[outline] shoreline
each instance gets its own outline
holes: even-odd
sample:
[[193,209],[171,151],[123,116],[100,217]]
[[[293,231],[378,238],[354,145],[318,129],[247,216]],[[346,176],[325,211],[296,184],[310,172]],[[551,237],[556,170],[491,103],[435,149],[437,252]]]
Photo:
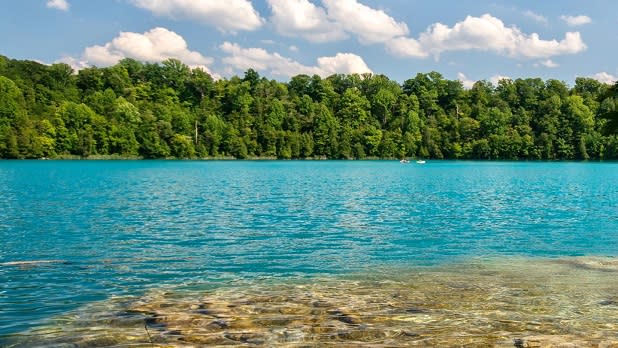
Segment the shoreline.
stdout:
[[[253,157],[241,159],[232,157],[216,157],[194,158],[152,158],[134,157],[112,156],[94,156],[86,158],[68,156],[66,157],[44,158],[25,158],[21,159],[9,158],[0,158],[0,162],[41,161],[54,161],[58,162],[69,161],[82,161],[86,162],[91,161],[142,161],[146,162],[153,161],[178,162],[213,162],[217,161],[226,162],[253,162],[251,161],[262,162],[272,161],[279,162],[336,162],[340,161],[344,162],[397,161],[403,160],[399,158],[368,158],[358,159],[354,158],[346,159],[312,158],[304,158],[284,159],[273,157]],[[586,160],[579,160],[575,159],[571,160],[557,159],[553,160],[541,159],[424,159],[424,161],[430,162],[457,162],[508,163],[618,163],[618,160],[611,159],[607,160],[602,159]],[[411,162],[403,164],[414,165],[414,161],[421,160],[418,158],[407,157],[402,159]]]

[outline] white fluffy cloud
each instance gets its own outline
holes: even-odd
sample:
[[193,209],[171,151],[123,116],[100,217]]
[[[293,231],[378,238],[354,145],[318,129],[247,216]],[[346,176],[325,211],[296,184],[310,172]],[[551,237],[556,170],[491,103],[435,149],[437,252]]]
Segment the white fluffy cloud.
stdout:
[[465,74],[464,74],[460,72],[457,75],[458,80],[462,82],[464,88],[468,89],[472,88],[474,84],[476,81],[468,79]]
[[387,48],[394,54],[406,57],[420,57],[430,54],[437,58],[443,52],[450,51],[473,50],[491,51],[513,57],[538,58],[546,58],[558,55],[579,53],[587,48],[578,32],[567,32],[561,41],[540,39],[538,33],[526,34],[516,27],[508,27],[499,19],[488,14],[478,17],[469,16],[463,21],[457,23],[452,27],[439,23],[434,24],[419,36],[418,40],[410,38],[397,38],[387,43]]
[[489,80],[492,84],[496,85],[502,80],[510,80],[510,77],[497,74],[499,75],[493,75],[493,76],[489,78]]
[[[473,86],[477,81],[467,78],[465,74],[460,72],[457,75],[458,80],[462,82],[464,88],[469,89],[473,87]],[[490,82],[495,86],[496,85],[502,80],[508,80],[511,78],[510,77],[502,75],[497,74],[490,77],[488,80]]]
[[546,24],[548,21],[548,19],[546,17],[529,10],[523,12],[523,15],[536,21],[540,23]]
[[68,11],[70,6],[68,2],[65,0],[48,0],[47,2],[47,6],[48,8],[52,8],[64,11]]
[[328,17],[343,27],[345,31],[355,34],[362,43],[371,43],[384,42],[399,36],[403,36],[408,34],[408,26],[403,22],[398,22],[384,11],[375,9],[360,3],[356,0],[321,0],[327,9]]
[[277,32],[285,36],[302,37],[313,42],[323,42],[340,40],[348,37],[341,25],[328,19],[326,12],[323,8],[317,6],[307,0],[267,0],[272,12],[271,22],[273,23]]
[[[313,42],[337,41],[353,34],[361,43],[368,44],[383,43],[389,52],[396,56],[422,58],[432,55],[437,59],[442,52],[471,50],[488,51],[512,57],[535,58],[549,58],[554,56],[579,53],[587,48],[579,32],[567,32],[563,39],[541,39],[537,33],[525,33],[515,26],[507,26],[498,18],[485,14],[479,17],[469,16],[451,27],[441,23],[435,23],[416,38],[410,37],[406,23],[399,22],[384,11],[367,6],[356,0],[322,0],[322,8],[310,0],[267,0],[272,10],[271,22],[279,33],[286,36],[302,37]],[[542,23],[547,23],[547,18],[531,11],[524,11],[524,15]]]
[[568,16],[562,15],[564,16],[559,17],[570,26],[579,26],[591,23],[592,21],[590,17],[584,15],[572,16]]
[[610,74],[606,72],[599,72],[590,77],[599,81],[603,83],[612,84],[618,81],[618,77]]
[[320,7],[308,0],[267,0],[272,10],[271,21],[274,25],[278,33],[287,36],[293,36],[302,37],[313,42],[324,42],[342,40],[352,35],[356,36],[361,43],[368,44],[383,42],[408,34],[408,26],[403,22],[398,22],[384,11],[372,8],[355,0],[322,0],[324,7]]
[[338,73],[350,74],[353,73],[372,73],[372,72],[360,56],[350,53],[338,53],[334,56],[328,57],[329,56],[317,58],[319,68],[322,72],[321,76],[326,76]]
[[164,28],[158,27],[144,33],[122,32],[115,38],[111,41],[103,45],[98,45],[87,47],[83,53],[81,59],[77,59],[70,57],[65,57],[61,61],[69,64],[78,69],[91,65],[102,66],[109,66],[115,64],[120,60],[126,58],[133,58],[141,61],[152,62],[159,62],[171,58],[175,58],[192,67],[199,67],[208,71],[207,65],[212,64],[212,59],[204,56],[198,52],[189,50],[186,42],[183,37],[175,33]]
[[327,76],[337,73],[363,73],[371,71],[361,57],[350,53],[338,53],[334,56],[330,57],[321,57],[317,59],[317,65],[313,66],[307,66],[277,53],[271,53],[261,48],[244,48],[234,43],[224,42],[219,48],[229,56],[223,58],[223,62],[234,69],[244,71],[251,68],[276,75],[289,77],[301,74]]
[[263,24],[263,20],[255,9],[250,1],[246,0],[228,0],[224,1],[218,0],[131,0],[135,5],[139,7],[150,11],[156,15],[170,17],[176,19],[188,19],[213,25],[219,29],[224,31],[255,30]]

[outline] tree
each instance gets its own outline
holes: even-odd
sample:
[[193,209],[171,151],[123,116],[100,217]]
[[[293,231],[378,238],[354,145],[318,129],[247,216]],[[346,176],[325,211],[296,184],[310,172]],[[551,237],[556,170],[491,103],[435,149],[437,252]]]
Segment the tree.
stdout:
[[3,76],[0,76],[0,125],[10,126],[18,118],[25,116],[24,103],[23,97],[20,89],[12,80]]
[[91,67],[80,70],[77,77],[77,87],[81,90],[84,95],[87,95],[98,91],[102,91],[104,86],[104,80],[103,71],[100,69],[95,67]]
[[606,104],[607,109],[603,113],[598,116],[607,121],[604,125],[603,130],[605,134],[618,134],[618,108],[615,106],[618,101],[618,82],[617,82],[607,90],[607,92],[603,94],[601,98],[602,102]]
[[314,153],[319,156],[323,156],[329,158],[333,158],[337,157],[338,147],[338,142],[339,122],[325,105],[320,103],[317,107],[316,116],[314,120]]
[[194,158],[195,156],[195,150],[191,138],[185,135],[176,134],[172,137],[170,147],[171,151],[171,155],[177,158],[181,158],[185,159]]
[[185,83],[185,93],[182,98],[190,102],[194,105],[204,108],[208,108],[204,103],[204,101],[209,99],[214,88],[214,81],[210,74],[199,68],[196,68],[192,70],[188,79]]
[[344,92],[341,98],[339,108],[338,117],[345,125],[355,129],[367,123],[369,116],[370,103],[360,92],[360,90],[356,88],[350,88]]
[[224,132],[227,126],[224,121],[215,115],[210,115],[205,119],[203,138],[209,155],[214,156],[218,156],[220,151],[220,147],[223,140]]
[[58,109],[52,123],[56,130],[56,147],[55,152],[61,154],[71,154],[86,157],[93,153],[96,145],[94,141],[94,135],[92,127],[93,121],[96,117],[96,113],[89,107],[82,103],[64,102]]
[[249,68],[242,77],[215,79],[202,69],[189,67],[178,59],[169,59],[161,63],[144,63],[128,58],[106,68],[88,67],[75,74],[67,64],[44,65],[36,62],[15,60],[0,56],[0,158],[32,158],[71,155],[87,156],[116,154],[149,158],[186,158],[212,156],[302,158],[317,156],[321,158],[410,157],[490,159],[618,159],[618,116],[617,112],[618,86],[604,84],[589,78],[577,78],[572,89],[562,81],[533,78],[500,81],[495,85],[487,81],[479,81],[469,90],[464,89],[461,81],[445,79],[439,72],[420,73],[400,84],[383,75],[369,74],[336,74],[324,79],[317,75],[296,75],[286,82],[270,80]]

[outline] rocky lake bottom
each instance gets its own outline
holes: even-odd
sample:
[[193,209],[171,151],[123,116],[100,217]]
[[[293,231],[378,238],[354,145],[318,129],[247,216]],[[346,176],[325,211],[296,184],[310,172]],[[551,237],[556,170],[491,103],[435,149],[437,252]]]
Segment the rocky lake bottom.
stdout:
[[409,269],[381,269],[371,273],[332,277],[298,278],[267,278],[199,288],[186,286],[168,287],[150,290],[139,296],[116,297],[90,304],[50,320],[48,324],[14,336],[4,344],[8,347],[179,347],[216,346],[310,347],[315,346],[361,347],[433,346],[442,347],[618,347],[618,258],[572,257],[551,259],[511,258],[481,259],[447,265]]

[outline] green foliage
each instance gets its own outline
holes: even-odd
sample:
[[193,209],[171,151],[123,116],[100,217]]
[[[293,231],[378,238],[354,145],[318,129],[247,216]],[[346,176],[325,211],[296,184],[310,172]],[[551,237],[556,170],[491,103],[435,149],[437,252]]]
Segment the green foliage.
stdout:
[[0,56],[0,158],[34,158],[64,156],[114,155],[149,158],[233,157],[238,158],[262,157],[287,159],[300,158],[393,158],[410,157],[464,159],[618,159],[618,85],[610,86],[588,78],[577,78],[573,88],[558,80],[525,79],[501,80],[496,86],[487,81],[479,81],[469,90],[464,89],[461,82],[447,80],[438,72],[420,73],[400,84],[383,75],[363,74],[320,76],[298,75],[285,82],[266,79],[250,68],[242,77],[216,80],[201,68],[191,68],[177,59],[169,59],[159,64],[142,63],[133,59],[124,59],[114,66],[104,68],[90,67],[76,73],[66,64],[43,65],[36,62],[15,60]]
[[605,120],[603,127],[603,131],[607,134],[618,134],[618,82],[617,82],[612,86],[600,97],[603,102],[603,109],[602,113],[599,117]]
[[172,137],[171,144],[171,155],[177,158],[182,158],[186,159],[195,157],[195,150],[191,138],[185,135],[176,134]]
[[15,119],[24,114],[24,103],[21,91],[17,85],[10,79],[0,75],[0,124],[10,124]]

